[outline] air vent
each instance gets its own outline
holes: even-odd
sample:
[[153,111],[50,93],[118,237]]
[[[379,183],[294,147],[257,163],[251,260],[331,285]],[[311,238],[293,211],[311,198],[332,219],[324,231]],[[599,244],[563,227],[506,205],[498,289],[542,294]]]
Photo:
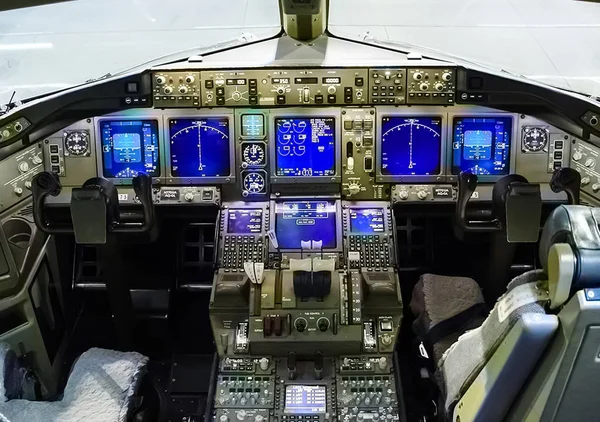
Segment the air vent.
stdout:
[[32,217],[33,215],[33,205],[29,205],[20,210],[16,213],[17,216],[26,217]]
[[428,266],[430,258],[428,252],[427,242],[428,238],[427,221],[421,218],[401,217],[396,219],[397,238],[398,248],[398,261],[400,269],[411,271],[416,268],[420,268]]
[[184,229],[182,241],[180,242],[179,261],[180,266],[179,271],[180,280],[179,285],[192,283],[197,284],[211,285],[214,265],[215,243],[215,223],[194,223],[189,225]]

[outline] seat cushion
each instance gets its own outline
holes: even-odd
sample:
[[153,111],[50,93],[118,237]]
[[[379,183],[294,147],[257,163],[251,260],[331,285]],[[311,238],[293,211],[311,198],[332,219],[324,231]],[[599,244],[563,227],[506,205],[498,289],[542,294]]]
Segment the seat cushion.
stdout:
[[136,352],[121,352],[103,349],[93,348],[81,355],[74,365],[65,388],[62,400],[54,402],[38,402],[23,400],[12,400],[0,404],[0,422],[25,422],[50,421],[55,422],[95,421],[118,422],[126,420],[131,409],[132,400],[144,374],[148,358]]

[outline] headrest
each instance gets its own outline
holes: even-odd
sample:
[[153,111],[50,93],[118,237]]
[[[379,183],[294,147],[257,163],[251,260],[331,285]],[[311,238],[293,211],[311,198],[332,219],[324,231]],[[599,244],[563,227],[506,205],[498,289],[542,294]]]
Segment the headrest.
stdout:
[[[545,223],[540,242],[539,256],[543,267],[549,276],[550,290],[555,286],[560,292],[560,300],[551,293],[554,308],[566,299],[570,291],[600,285],[600,208],[577,205],[561,205],[553,211]],[[556,287],[556,282],[560,283],[563,287]]]

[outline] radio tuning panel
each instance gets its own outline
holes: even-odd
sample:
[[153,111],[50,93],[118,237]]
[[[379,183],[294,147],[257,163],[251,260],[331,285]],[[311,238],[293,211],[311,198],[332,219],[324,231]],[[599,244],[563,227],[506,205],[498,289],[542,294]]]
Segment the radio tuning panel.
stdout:
[[287,69],[285,70],[257,70],[205,71],[201,72],[202,82],[202,98],[201,105],[210,107],[219,106],[249,106],[259,105],[263,106],[320,104],[327,105],[358,105],[365,104],[367,100],[366,91],[366,83],[367,73],[366,69],[324,69],[304,70]]
[[592,145],[577,139],[572,147],[571,162],[570,166],[578,171],[581,175],[581,190],[597,199],[600,199],[600,149]]
[[428,105],[437,104],[443,105],[454,104],[454,97],[456,81],[455,69],[449,68],[409,68],[407,74],[407,104],[424,104]]
[[365,108],[359,109],[350,108],[342,110],[342,191],[345,198],[352,199],[389,199],[389,185],[375,183],[375,144],[374,140],[375,108]]
[[200,107],[200,72],[160,72],[154,73],[152,82],[154,101],[154,106],[158,108],[193,107]]

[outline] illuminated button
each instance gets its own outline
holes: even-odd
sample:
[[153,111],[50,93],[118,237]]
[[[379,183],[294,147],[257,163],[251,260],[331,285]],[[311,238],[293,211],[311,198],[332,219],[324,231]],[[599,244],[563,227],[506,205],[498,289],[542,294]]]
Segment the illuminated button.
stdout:
[[59,162],[59,156],[55,155],[53,155],[49,158],[51,159],[51,163],[54,164],[58,164]]
[[336,95],[328,95],[327,98],[327,102],[331,104],[332,103],[336,103]]
[[52,166],[51,167],[51,171],[54,173],[60,173],[61,171],[60,172],[60,167],[58,165],[54,165]]
[[356,77],[355,80],[355,86],[362,87],[364,85],[364,81],[362,77]]
[[349,119],[345,120],[344,121],[344,129],[347,130],[352,130],[353,126],[353,121]]
[[554,159],[557,160],[561,160],[562,158],[562,151],[555,151],[554,154]]
[[[373,144],[373,137],[370,135],[365,135],[363,138],[364,147],[365,146],[372,146]],[[366,124],[366,121],[365,122]]]
[[212,89],[214,86],[214,81],[212,80],[206,80],[205,83],[205,88],[208,89]]
[[50,153],[58,153],[59,151],[58,145],[50,145]]
[[354,119],[353,124],[354,130],[361,130],[363,126],[363,122],[362,119]]
[[380,330],[383,331],[392,331],[393,328],[392,321],[388,320],[381,320],[380,323]]
[[278,105],[283,105],[287,102],[286,101],[285,95],[278,95],[276,101]]
[[563,141],[561,140],[559,141],[555,141],[554,145],[555,149],[560,150],[564,149],[563,148]]
[[225,103],[225,98],[223,97],[217,97],[217,105],[224,105]]
[[318,104],[322,104],[324,100],[324,99],[323,95],[319,94],[318,94],[316,95],[315,96],[315,103]]
[[363,124],[363,128],[366,130],[371,130],[373,127],[373,120],[371,119],[365,119]]

